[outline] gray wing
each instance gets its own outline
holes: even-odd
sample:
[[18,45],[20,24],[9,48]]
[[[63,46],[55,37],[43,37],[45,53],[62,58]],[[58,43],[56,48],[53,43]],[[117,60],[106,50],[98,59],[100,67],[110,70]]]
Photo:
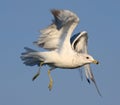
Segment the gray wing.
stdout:
[[40,47],[44,48],[48,50],[53,50],[58,48],[60,44],[62,37],[66,37],[69,30],[73,23],[75,23],[74,27],[76,27],[77,23],[78,25],[79,19],[73,12],[72,12],[68,10],[57,10],[53,9],[55,10],[51,10],[52,15],[54,16],[54,20],[52,20],[52,24],[46,28],[40,31],[41,34],[38,40],[33,43]]
[[72,36],[71,39],[71,43],[72,47],[76,52],[83,53],[88,53],[87,50],[87,44],[88,36],[86,31],[84,31],[79,33],[78,33]]
[[[86,31],[84,31],[79,33],[78,33],[74,35],[71,39],[72,48],[77,52],[80,53],[84,53],[88,54],[87,44],[88,40],[88,36]],[[91,69],[90,64],[88,64],[84,65],[84,66],[86,78],[89,84],[90,82],[90,80],[94,83],[97,90],[100,96],[101,96],[101,94],[98,88],[93,74]]]

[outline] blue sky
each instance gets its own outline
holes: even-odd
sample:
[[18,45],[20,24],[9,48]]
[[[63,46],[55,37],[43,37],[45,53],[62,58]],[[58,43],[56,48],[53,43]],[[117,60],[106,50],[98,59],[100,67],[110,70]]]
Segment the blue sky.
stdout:
[[[73,0],[66,1],[64,0],[43,0],[45,1],[37,0],[1,0],[0,3],[0,50],[0,62],[1,60],[0,67],[0,105],[74,105],[72,104],[79,105],[119,105],[120,103],[119,96],[120,98],[120,82],[119,84],[120,76],[119,78],[120,70],[119,63],[120,55],[120,47],[119,49],[120,41],[120,1],[118,0]],[[51,23],[52,16],[49,11],[54,8],[59,9],[68,9],[74,11],[80,18],[80,22],[76,29],[75,29],[74,33],[85,30],[88,32],[89,38],[89,53],[101,62],[99,65],[92,65],[92,67],[96,81],[101,92],[103,97],[102,98],[98,95],[96,90],[93,84],[88,84],[85,78],[81,81],[80,75],[77,69],[73,70],[67,70],[57,69],[51,73],[54,81],[54,85],[52,91],[50,92],[47,87],[48,87],[49,79],[47,73],[48,67],[44,67],[42,68],[40,77],[33,82],[32,78],[37,71],[38,67],[28,67],[22,64],[22,62],[20,59],[20,55],[24,50],[24,45],[34,49],[41,50],[31,43],[37,39],[39,35],[39,30],[42,29]]]

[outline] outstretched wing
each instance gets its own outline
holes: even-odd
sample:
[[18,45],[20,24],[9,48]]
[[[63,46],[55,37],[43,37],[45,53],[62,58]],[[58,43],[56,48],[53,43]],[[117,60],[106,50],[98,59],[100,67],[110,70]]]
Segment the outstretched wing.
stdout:
[[[87,55],[88,51],[87,48],[88,36],[86,31],[84,31],[79,33],[78,33],[74,35],[71,39],[72,48],[77,52],[80,53],[86,53]],[[96,82],[94,78],[94,76],[90,67],[90,64],[88,64],[84,65],[84,66],[86,78],[89,84],[90,82],[90,80],[94,83],[97,90],[100,96],[101,96],[101,94],[97,86]]]
[[[53,20],[51,25],[44,29],[40,31],[41,33],[41,34],[38,40],[33,43],[40,47],[44,48],[48,50],[53,50],[58,48],[61,42],[62,39],[62,42],[65,41],[65,37],[69,34],[67,33],[70,33],[69,36],[71,35],[73,30],[71,30],[75,28],[79,21],[79,18],[72,12],[68,10],[57,10],[53,9],[55,10],[51,10],[52,15],[54,16],[54,20]],[[72,27],[72,29],[70,28]],[[70,40],[70,38],[68,39]],[[70,41],[68,42],[70,43]]]

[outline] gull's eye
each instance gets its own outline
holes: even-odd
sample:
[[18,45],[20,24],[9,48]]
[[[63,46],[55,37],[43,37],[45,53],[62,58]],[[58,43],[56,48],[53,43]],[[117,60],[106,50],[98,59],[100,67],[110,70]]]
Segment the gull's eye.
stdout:
[[89,59],[89,57],[86,57],[86,59]]

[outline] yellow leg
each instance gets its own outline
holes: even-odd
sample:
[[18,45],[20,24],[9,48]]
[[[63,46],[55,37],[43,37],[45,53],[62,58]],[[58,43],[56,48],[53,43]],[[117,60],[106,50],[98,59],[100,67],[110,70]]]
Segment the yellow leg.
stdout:
[[48,74],[50,81],[48,87],[51,92],[51,90],[53,85],[53,81],[51,75],[50,74],[51,70],[48,70]]
[[40,66],[37,73],[36,74],[32,79],[33,81],[40,75],[40,71],[41,67],[44,63],[45,62],[40,62]]

